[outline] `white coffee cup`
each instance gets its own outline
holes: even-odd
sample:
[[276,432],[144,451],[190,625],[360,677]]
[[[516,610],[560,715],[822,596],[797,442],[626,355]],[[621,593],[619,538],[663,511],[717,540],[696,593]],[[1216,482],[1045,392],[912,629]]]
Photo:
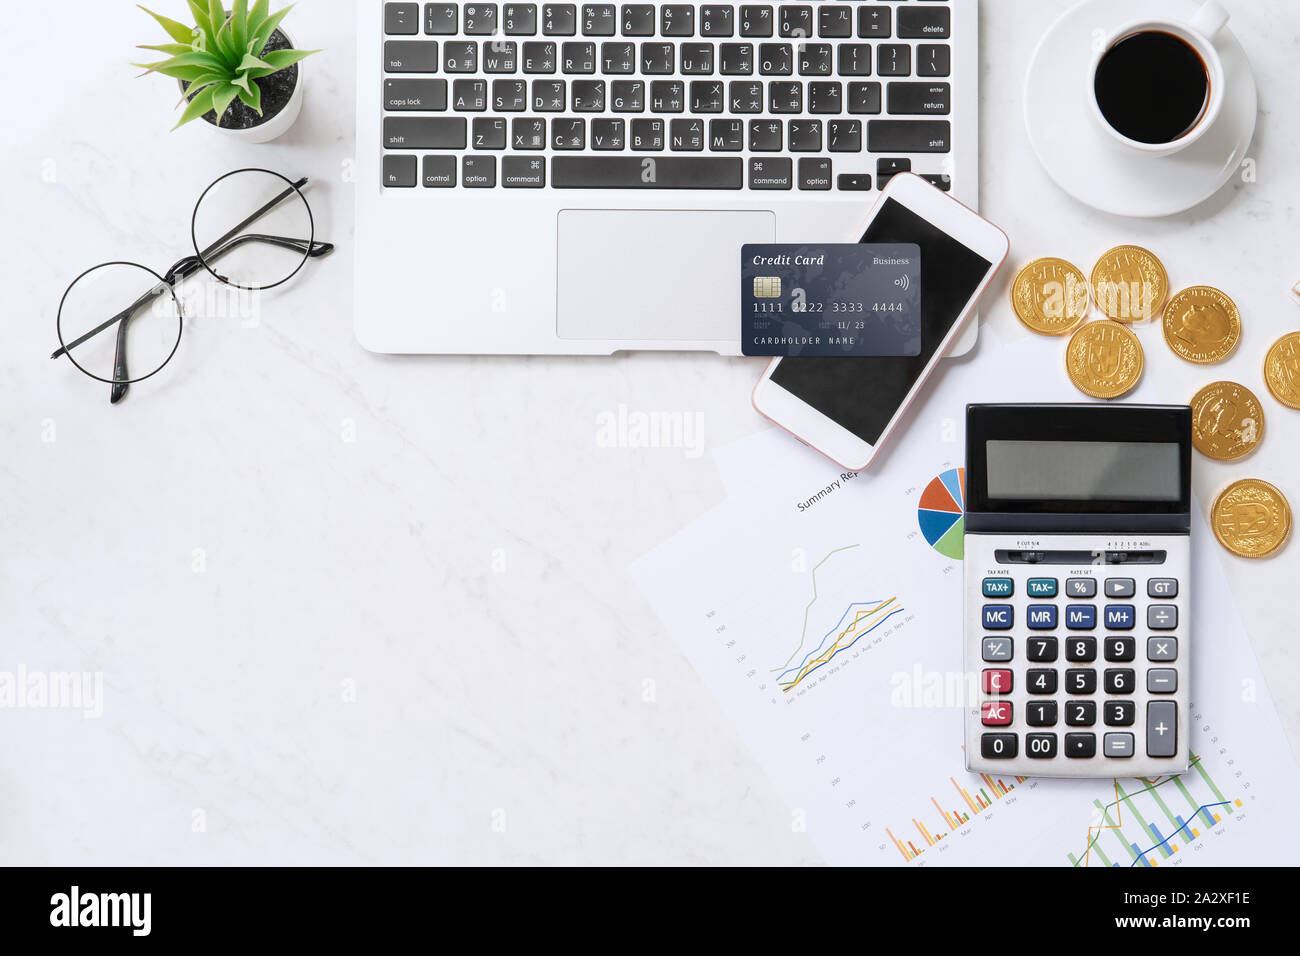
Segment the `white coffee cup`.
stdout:
[[[1088,73],[1086,96],[1094,118],[1102,130],[1123,148],[1149,156],[1169,155],[1186,148],[1199,139],[1212,125],[1222,109],[1225,98],[1225,71],[1213,39],[1225,27],[1230,15],[1216,0],[1209,0],[1187,21],[1158,17],[1143,18],[1129,22],[1110,32],[1098,46]],[[1206,103],[1199,118],[1191,128],[1176,140],[1160,143],[1141,142],[1125,136],[1111,125],[1099,106],[1095,89],[1096,75],[1102,60],[1123,39],[1142,32],[1162,32],[1175,36],[1187,44],[1200,58],[1206,70],[1208,85]]]

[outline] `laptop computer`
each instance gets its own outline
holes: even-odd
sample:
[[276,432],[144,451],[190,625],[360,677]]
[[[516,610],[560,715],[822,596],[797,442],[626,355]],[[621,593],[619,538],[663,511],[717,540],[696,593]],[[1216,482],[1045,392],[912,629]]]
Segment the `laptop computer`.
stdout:
[[[810,3],[477,3],[358,0],[355,333],[365,349],[386,353],[605,355],[624,350],[700,350],[739,355],[739,248],[746,243],[851,241],[880,188],[897,172],[914,171],[975,208],[978,188],[978,0],[832,0]],[[974,344],[974,324],[956,353]]]

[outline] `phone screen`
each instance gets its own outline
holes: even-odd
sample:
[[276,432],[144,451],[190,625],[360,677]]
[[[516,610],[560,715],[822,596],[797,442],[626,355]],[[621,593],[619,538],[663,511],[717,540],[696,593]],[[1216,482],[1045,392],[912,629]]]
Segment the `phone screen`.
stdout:
[[892,198],[887,200],[862,237],[861,242],[917,243],[921,251],[921,352],[915,357],[784,358],[774,367],[771,380],[868,444],[875,445],[984,278],[993,267],[990,262]]

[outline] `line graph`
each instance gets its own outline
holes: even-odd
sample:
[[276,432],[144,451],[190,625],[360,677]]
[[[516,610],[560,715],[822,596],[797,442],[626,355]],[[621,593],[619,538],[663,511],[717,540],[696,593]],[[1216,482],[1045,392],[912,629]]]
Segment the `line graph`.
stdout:
[[[787,694],[813,673],[830,662],[838,654],[852,647],[859,639],[875,630],[904,609],[898,605],[896,596],[880,601],[858,602],[849,606],[835,626],[826,632],[818,646],[808,653],[799,664],[787,668],[778,674],[777,682]],[[845,621],[852,613],[853,619],[847,626],[843,626]]]

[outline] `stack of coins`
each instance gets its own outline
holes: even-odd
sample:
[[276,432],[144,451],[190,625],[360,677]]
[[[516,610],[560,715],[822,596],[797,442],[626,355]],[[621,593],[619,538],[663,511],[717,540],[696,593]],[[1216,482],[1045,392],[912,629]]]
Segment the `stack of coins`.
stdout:
[[[1220,289],[1199,284],[1171,295],[1167,269],[1156,255],[1141,246],[1121,245],[1101,255],[1087,280],[1076,266],[1060,258],[1038,258],[1021,269],[1011,286],[1011,304],[1021,323],[1039,335],[1069,336],[1065,351],[1066,371],[1072,383],[1084,394],[1097,399],[1116,399],[1130,392],[1140,381],[1145,363],[1141,342],[1129,325],[1159,317],[1167,347],[1182,360],[1201,366],[1221,362],[1235,351],[1242,334],[1241,313],[1233,300]],[[1229,486],[1218,496],[1210,513],[1215,534],[1226,549],[1242,557],[1264,557],[1278,552],[1289,537],[1292,513],[1281,490],[1259,479],[1244,479]],[[1250,389],[1236,382],[1216,380],[1192,396],[1194,447],[1209,458],[1228,463],[1248,456],[1263,439],[1265,419],[1262,403]],[[1269,349],[1264,368],[1264,382],[1276,401],[1289,408],[1300,410],[1300,331],[1283,336]],[[1089,320],[1093,305],[1105,318]]]

